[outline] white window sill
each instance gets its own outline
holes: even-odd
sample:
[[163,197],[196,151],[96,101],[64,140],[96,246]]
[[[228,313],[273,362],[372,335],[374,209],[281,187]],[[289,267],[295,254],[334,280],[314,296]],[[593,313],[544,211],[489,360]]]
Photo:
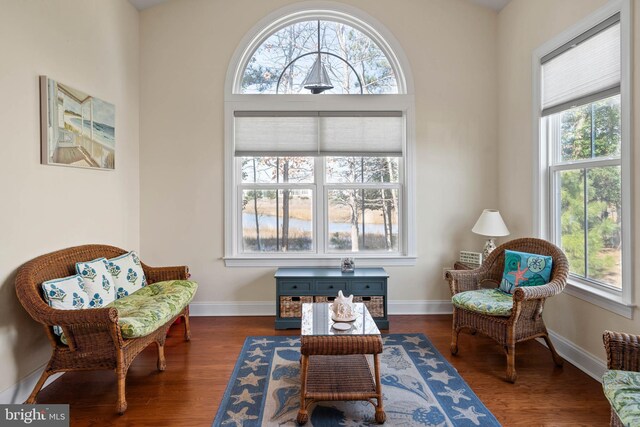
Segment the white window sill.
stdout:
[[627,318],[632,319],[635,305],[623,300],[622,296],[580,283],[569,278],[565,290],[566,293],[580,299]]
[[277,255],[267,256],[242,256],[224,257],[225,266],[229,267],[334,267],[339,268],[341,258],[346,257],[350,257],[354,258],[356,268],[361,267],[371,267],[414,266],[416,263],[416,256],[379,256],[371,255],[361,256],[345,253],[344,255],[340,255],[324,257],[314,256]]

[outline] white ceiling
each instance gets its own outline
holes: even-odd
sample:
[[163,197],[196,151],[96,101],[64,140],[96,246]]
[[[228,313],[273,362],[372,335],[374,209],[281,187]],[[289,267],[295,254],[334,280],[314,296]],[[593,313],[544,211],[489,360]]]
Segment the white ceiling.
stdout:
[[[474,3],[490,8],[499,12],[503,8],[508,4],[510,0],[468,0]],[[141,10],[152,7],[159,4],[166,2],[168,0],[128,0],[136,9]]]
[[511,0],[469,0],[472,2],[492,9],[497,11],[498,12],[502,10]]
[[136,9],[141,10],[163,3],[168,0],[129,0],[129,1]]

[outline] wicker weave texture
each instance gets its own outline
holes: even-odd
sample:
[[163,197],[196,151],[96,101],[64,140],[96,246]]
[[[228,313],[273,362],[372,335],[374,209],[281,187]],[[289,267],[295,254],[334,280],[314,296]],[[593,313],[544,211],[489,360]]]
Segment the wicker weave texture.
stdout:
[[307,377],[307,392],[305,397],[320,400],[361,400],[376,396],[376,387],[367,358],[364,354],[342,356],[310,356]]
[[507,242],[495,249],[485,260],[479,268],[472,270],[453,270],[446,273],[447,278],[452,296],[460,292],[480,289],[480,284],[488,282],[500,283],[504,269],[505,250],[510,250],[551,256],[553,260],[550,282],[541,286],[515,288],[512,311],[510,317],[489,316],[479,313],[454,307],[452,332],[451,353],[456,354],[458,350],[457,342],[459,331],[479,332],[495,340],[504,347],[507,355],[507,380],[514,383],[516,378],[515,363],[515,343],[540,337],[544,338],[556,364],[560,367],[563,362],[550,341],[542,316],[545,300],[563,291],[569,272],[568,260],[561,249],[547,241],[533,238],[522,238]]
[[[51,358],[26,403],[35,403],[37,394],[48,377],[57,372],[64,372],[88,370],[115,370],[118,382],[117,412],[122,413],[126,410],[125,383],[127,370],[134,358],[151,343],[155,342],[158,349],[158,367],[161,371],[165,369],[164,346],[167,331],[177,318],[182,317],[185,321],[185,338],[190,339],[188,306],[181,312],[151,334],[143,337],[124,340],[118,326],[118,312],[114,307],[106,308],[79,310],[59,310],[51,308],[44,300],[41,290],[41,282],[75,274],[75,263],[103,257],[112,258],[128,252],[116,247],[104,245],[84,245],[61,250],[40,256],[26,263],[19,268],[15,283],[17,297],[25,309],[35,321],[42,324],[53,349]],[[174,279],[187,279],[189,274],[187,266],[165,267],[155,268],[142,263],[143,269],[149,283]],[[53,332],[52,325],[61,325],[69,345],[64,345]]]
[[384,317],[384,296],[354,296],[353,302],[362,302],[367,308],[369,312],[373,318],[380,318]]
[[[640,335],[636,335],[610,331],[605,331],[603,336],[604,345],[607,356],[607,368],[613,370],[622,370],[640,372]],[[611,411],[610,425],[617,427],[625,427],[613,409]]]
[[280,317],[285,318],[301,318],[302,312],[302,303],[313,303],[313,296],[280,296],[280,302],[279,300],[280,310]]

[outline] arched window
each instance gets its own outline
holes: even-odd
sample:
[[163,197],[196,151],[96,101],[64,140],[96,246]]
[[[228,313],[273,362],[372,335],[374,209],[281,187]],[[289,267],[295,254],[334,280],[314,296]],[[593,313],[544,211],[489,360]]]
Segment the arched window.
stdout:
[[270,34],[253,52],[247,63],[242,76],[241,93],[290,94],[308,93],[312,90],[318,90],[311,80],[316,79],[316,83],[323,83],[327,85],[323,93],[348,94],[398,94],[398,87],[394,71],[389,60],[383,51],[373,39],[355,28],[342,22],[320,19],[315,19],[292,23]]
[[336,258],[355,256],[360,264],[413,264],[415,260],[413,234],[407,231],[413,227],[413,97],[407,94],[409,88],[406,63],[398,45],[383,28],[361,12],[344,6],[345,10],[296,10],[289,7],[268,16],[245,39],[232,59],[228,72],[225,102],[225,173],[225,259],[227,265],[336,265]]

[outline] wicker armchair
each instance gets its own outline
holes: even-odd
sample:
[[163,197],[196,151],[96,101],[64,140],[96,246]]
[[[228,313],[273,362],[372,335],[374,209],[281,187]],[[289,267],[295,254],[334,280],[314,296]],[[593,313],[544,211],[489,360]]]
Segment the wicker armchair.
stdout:
[[[609,331],[605,331],[603,335],[604,344],[607,356],[607,368],[610,370],[619,370],[640,372],[640,336]],[[624,427],[624,425],[612,407],[611,412],[610,425],[617,427]]]
[[515,366],[515,347],[516,343],[540,337],[544,338],[557,366],[562,366],[563,360],[557,353],[550,339],[542,318],[542,313],[545,299],[560,293],[564,289],[569,270],[568,261],[561,249],[546,241],[533,238],[523,238],[510,241],[496,248],[486,259],[480,267],[474,270],[451,270],[446,273],[452,295],[466,291],[477,290],[483,287],[496,287],[500,282],[504,271],[505,249],[551,256],[553,260],[550,282],[542,286],[518,287],[513,294],[513,305],[510,316],[493,316],[455,307],[453,313],[451,353],[455,355],[458,351],[458,333],[463,330],[474,334],[478,332],[493,339],[503,346],[507,359],[506,380],[514,383],[517,377]]
[[[129,339],[123,339],[118,323],[118,313],[115,307],[79,310],[60,310],[52,308],[45,302],[41,289],[42,282],[75,274],[75,263],[95,259],[100,257],[113,258],[127,252],[116,247],[101,245],[84,245],[61,250],[40,256],[26,263],[19,268],[15,284],[18,298],[25,309],[32,318],[43,325],[53,350],[49,362],[26,402],[32,404],[36,402],[36,397],[48,377],[57,372],[91,370],[115,370],[118,390],[117,410],[121,415],[128,408],[125,396],[125,383],[127,371],[134,358],[150,344],[155,342],[158,350],[158,370],[164,371],[166,366],[164,351],[164,345],[167,332],[174,321],[180,317],[184,318],[185,339],[190,340],[189,315],[188,306],[168,322],[147,336]],[[143,269],[149,283],[175,279],[188,279],[188,270],[187,266],[153,268],[142,263]],[[53,332],[52,325],[60,325],[66,337],[68,345],[63,344]]]

